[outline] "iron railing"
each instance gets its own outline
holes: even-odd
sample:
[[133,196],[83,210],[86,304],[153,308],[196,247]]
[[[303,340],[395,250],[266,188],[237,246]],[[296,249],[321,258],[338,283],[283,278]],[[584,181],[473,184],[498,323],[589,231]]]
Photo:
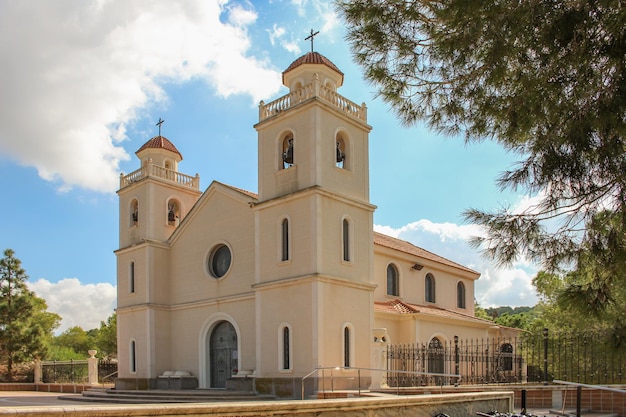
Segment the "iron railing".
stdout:
[[[387,384],[392,387],[397,386],[421,386],[459,384],[469,385],[473,384],[547,382],[556,379],[588,384],[626,384],[626,349],[617,347],[612,338],[602,333],[590,332],[580,334],[559,334],[549,335],[545,329],[540,335],[524,334],[516,338],[491,338],[443,341],[434,339],[426,343],[421,343],[398,345],[389,345],[387,351]],[[443,376],[398,373],[397,371],[406,371],[436,374],[452,373],[461,375],[460,382]]]

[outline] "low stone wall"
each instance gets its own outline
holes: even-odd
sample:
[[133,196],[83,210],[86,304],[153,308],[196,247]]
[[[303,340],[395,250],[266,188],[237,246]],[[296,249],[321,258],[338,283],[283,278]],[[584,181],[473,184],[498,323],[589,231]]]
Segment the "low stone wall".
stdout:
[[105,417],[147,417],[154,416],[163,417],[196,416],[260,416],[285,417],[289,416],[308,417],[364,417],[410,416],[415,417],[432,417],[439,413],[445,413],[452,417],[465,417],[475,415],[477,411],[487,412],[495,410],[504,412],[512,410],[513,400],[513,392],[490,392],[488,393],[469,393],[446,395],[427,395],[394,397],[323,400],[311,400],[271,401],[236,403],[132,405],[122,407],[116,406],[105,406],[73,405],[69,407],[43,407],[0,409],[0,416],[7,415],[14,417],[36,416],[43,417],[90,417],[94,416]]

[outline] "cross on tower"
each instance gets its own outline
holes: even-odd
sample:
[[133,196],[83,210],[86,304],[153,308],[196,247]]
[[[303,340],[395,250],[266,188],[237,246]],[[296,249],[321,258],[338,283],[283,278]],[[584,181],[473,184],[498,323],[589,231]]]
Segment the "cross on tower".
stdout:
[[314,31],[315,30],[311,29],[310,35],[305,38],[305,40],[309,40],[310,38],[311,44],[311,52],[315,51],[314,50],[313,48],[314,40],[314,35],[315,37],[318,33],[319,35],[319,31],[314,32]]
[[161,126],[164,122],[165,121],[160,118],[159,117],[159,121],[156,124],[157,127],[158,125],[159,132],[159,136],[161,136]]

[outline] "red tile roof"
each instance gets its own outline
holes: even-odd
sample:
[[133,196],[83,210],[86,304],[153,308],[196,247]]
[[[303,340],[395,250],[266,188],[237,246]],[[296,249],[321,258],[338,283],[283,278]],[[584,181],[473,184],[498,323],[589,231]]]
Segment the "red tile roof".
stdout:
[[171,141],[170,141],[165,137],[159,135],[154,137],[145,143],[140,149],[136,151],[136,154],[146,149],[152,148],[155,149],[163,149],[168,150],[177,154],[180,156],[181,160],[183,159],[182,155],[174,145]]
[[375,312],[398,314],[418,314],[428,316],[446,318],[468,320],[487,325],[495,325],[491,321],[479,318],[469,315],[433,306],[423,306],[406,303],[398,299],[397,299],[385,302],[375,302]]
[[291,63],[287,69],[283,73],[283,75],[299,66],[305,64],[320,64],[325,65],[338,73],[343,77],[344,73],[340,71],[338,67],[327,58],[317,52],[308,52]]
[[374,232],[374,244],[420,257],[424,259],[432,261],[478,275],[479,273],[473,270],[455,262],[449,260],[412,244],[409,242],[392,237],[378,232]]

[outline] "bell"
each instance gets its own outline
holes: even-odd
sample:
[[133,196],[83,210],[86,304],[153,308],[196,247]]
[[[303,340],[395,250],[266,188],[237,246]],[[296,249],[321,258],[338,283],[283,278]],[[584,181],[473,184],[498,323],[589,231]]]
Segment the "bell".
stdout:
[[339,163],[343,162],[345,158],[345,154],[341,151],[339,142],[337,142],[336,145],[337,145],[336,152],[336,162]]
[[174,222],[175,220],[175,214],[171,209],[168,214],[168,221],[170,222]]
[[283,162],[287,163],[288,164],[293,164],[293,140],[289,139],[288,143],[288,147],[286,151],[283,154]]

